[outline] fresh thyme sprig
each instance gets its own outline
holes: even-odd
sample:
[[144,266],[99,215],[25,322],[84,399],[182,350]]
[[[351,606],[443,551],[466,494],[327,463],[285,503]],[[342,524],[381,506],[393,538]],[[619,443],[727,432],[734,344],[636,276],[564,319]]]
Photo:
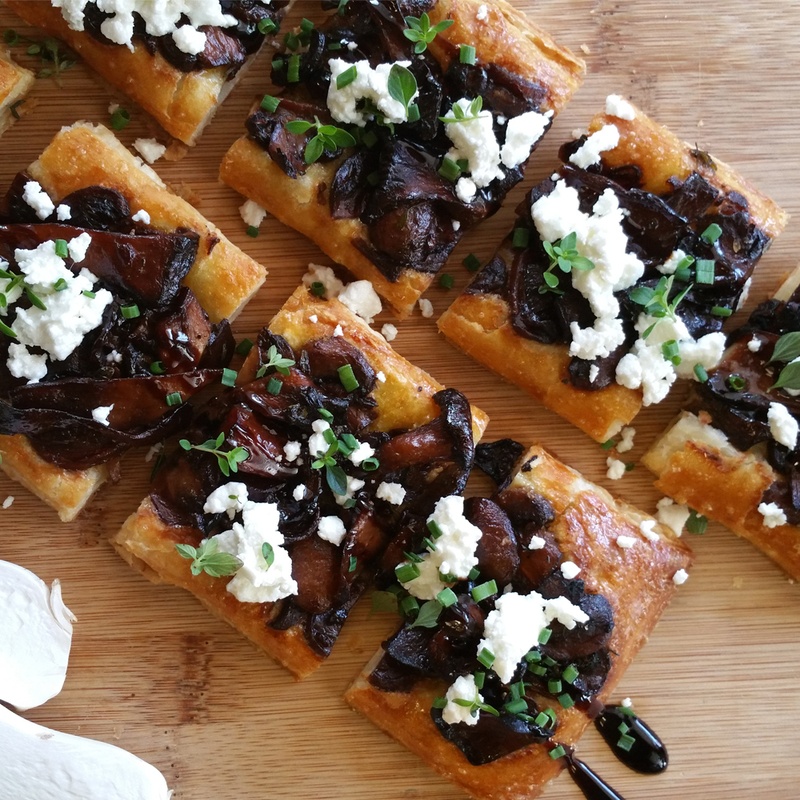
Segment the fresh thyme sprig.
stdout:
[[257,379],[265,376],[270,369],[274,369],[281,374],[285,376],[289,376],[289,369],[295,365],[295,360],[281,356],[276,346],[272,344],[267,351],[267,362],[260,366],[256,374]]
[[20,44],[27,44],[26,52],[30,56],[40,56],[43,65],[36,74],[37,78],[53,77],[59,87],[61,86],[61,74],[78,62],[70,52],[61,52],[61,43],[55,38],[47,37],[40,41],[28,38],[11,29],[7,29],[4,33],[3,38],[6,44],[13,46]]
[[334,151],[348,147],[355,146],[357,140],[347,131],[330,124],[323,124],[316,115],[313,123],[306,120],[293,120],[286,123],[286,130],[294,134],[304,134],[313,129],[316,130],[316,134],[309,139],[304,151],[304,159],[309,165],[318,161],[325,151]]
[[435,25],[431,26],[429,15],[425,12],[418,18],[411,16],[405,16],[405,22],[408,27],[403,30],[403,35],[409,40],[415,43],[414,50],[415,54],[420,54],[426,50],[428,45],[434,40],[438,33],[442,32],[454,24],[454,20],[450,19],[446,19],[441,21]]
[[459,103],[453,105],[450,114],[439,118],[440,121],[447,123],[458,123],[478,119],[482,110],[483,100],[482,96],[478,96],[470,102],[469,108],[465,111]]
[[225,434],[221,433],[214,439],[210,439],[198,445],[193,444],[186,439],[180,439],[179,446],[186,451],[195,450],[212,454],[217,458],[219,469],[225,477],[229,477],[231,473],[237,473],[239,464],[245,461],[251,456],[246,448],[240,446],[224,452],[220,449],[225,442]]
[[794,332],[786,333],[778,339],[774,347],[770,362],[789,362],[781,370],[775,382],[769,389],[776,389],[781,388],[793,390],[800,389],[800,362],[796,361],[800,356],[800,332]]
[[218,551],[218,542],[212,538],[202,543],[199,547],[183,544],[175,544],[176,549],[183,558],[192,559],[191,573],[196,576],[204,572],[214,578],[229,576],[238,571],[244,565],[241,560],[231,554]]
[[591,260],[581,255],[576,248],[577,242],[577,234],[573,231],[559,240],[552,242],[544,241],[543,246],[550,262],[548,267],[543,274],[544,284],[539,287],[539,293],[543,294],[549,291],[556,293],[563,293],[559,288],[559,275],[554,271],[557,267],[562,273],[569,274],[574,270],[583,271],[594,269],[595,265]]
[[629,296],[633,302],[644,307],[644,311],[650,316],[656,318],[656,322],[649,326],[642,336],[643,340],[647,338],[661,319],[668,318],[673,320],[677,319],[676,309],[694,284],[690,284],[671,300],[669,298],[675,275],[661,277],[655,288],[644,286],[637,286],[631,291]]

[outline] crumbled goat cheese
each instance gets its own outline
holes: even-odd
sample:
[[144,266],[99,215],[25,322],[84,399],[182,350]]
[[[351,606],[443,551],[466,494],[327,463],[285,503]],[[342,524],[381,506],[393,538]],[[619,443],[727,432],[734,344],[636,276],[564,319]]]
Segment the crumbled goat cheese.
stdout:
[[375,452],[373,447],[367,443],[363,442],[359,442],[358,447],[346,457],[356,466],[360,466],[364,460],[372,457]]
[[399,505],[403,503],[406,495],[406,490],[401,484],[394,482],[381,482],[378,486],[376,492],[376,497],[394,505]]
[[312,456],[318,456],[327,452],[330,446],[325,437],[325,431],[329,430],[330,426],[328,422],[320,419],[312,422],[312,433],[308,441],[308,445],[309,451]]
[[485,21],[488,17],[488,8],[487,4],[481,4],[478,9],[476,16],[476,19],[480,21]]
[[242,482],[230,482],[215,489],[207,498],[202,511],[207,514],[217,514],[226,513],[230,519],[234,519],[237,513],[241,513],[248,500],[248,487]]
[[690,510],[687,506],[677,503],[669,497],[664,497],[656,504],[657,512],[656,517],[660,523],[673,531],[676,536],[681,537],[685,525],[691,514]]
[[355,493],[364,487],[365,483],[363,480],[350,476],[346,476],[346,490],[344,495],[335,495],[335,500],[338,505],[343,506],[354,497]]
[[146,225],[150,225],[151,219],[150,215],[145,209],[141,209],[131,216],[132,221],[136,222],[140,222]]
[[294,489],[292,494],[294,501],[302,501],[305,497],[307,490],[306,486],[303,484],[298,484]]
[[621,705],[626,708],[632,708],[633,704],[631,698],[627,697],[622,700]]
[[239,207],[240,215],[244,223],[249,227],[258,228],[266,216],[266,210],[258,204],[251,200],[248,200]]
[[459,676],[448,689],[445,695],[446,703],[442,711],[442,719],[448,724],[463,723],[470,726],[476,725],[480,716],[477,707],[473,710],[469,707],[455,702],[460,699],[472,703],[483,703],[483,697],[479,692],[475,682],[474,676],[470,674],[465,676]]
[[638,541],[635,537],[624,535],[619,535],[616,539],[616,543],[620,548],[625,549],[629,549],[635,545]]
[[588,615],[578,606],[571,602],[567,597],[560,596],[545,601],[545,616],[549,624],[554,618],[569,630],[573,630],[577,624],[585,624],[589,619]]
[[747,346],[749,351],[754,353],[760,351],[762,344],[761,340],[758,336],[754,334],[752,338],[748,341]]
[[687,580],[689,576],[686,570],[681,568],[675,572],[672,579],[673,583],[677,586],[684,584]]
[[35,211],[37,216],[40,220],[44,220],[52,214],[55,209],[54,203],[38,182],[34,181],[29,181],[24,185],[23,192],[23,200]]
[[549,111],[543,114],[531,110],[508,120],[504,144],[500,152],[500,159],[504,167],[511,169],[519,166],[528,158],[534,145],[541,139],[553,119],[553,111]]
[[80,233],[80,235],[69,240],[68,245],[68,250],[69,256],[75,264],[79,263],[85,259],[88,249],[91,244],[92,238],[87,232]]
[[580,168],[584,169],[601,162],[601,152],[612,150],[619,144],[620,137],[618,128],[614,125],[607,124],[589,136],[587,140],[570,156],[569,161]]
[[767,416],[771,434],[774,440],[779,443],[792,450],[797,445],[798,431],[798,422],[791,414],[787,407],[781,403],[771,402],[769,407]]
[[133,143],[133,147],[137,150],[144,160],[149,164],[153,163],[163,156],[166,151],[167,147],[153,138],[137,138]]
[[207,38],[205,33],[189,25],[184,25],[172,33],[172,38],[177,48],[184,53],[195,55],[202,53],[206,46]]
[[8,351],[7,368],[12,376],[18,378],[26,378],[29,383],[36,383],[47,375],[47,356],[43,354],[39,355],[31,353],[25,345],[13,342],[9,346]]
[[333,332],[333,336],[337,336],[339,337],[343,336],[343,329],[341,324],[337,324]]
[[114,404],[106,406],[101,406],[97,407],[92,410],[92,418],[97,422],[105,426],[109,427],[109,416],[114,407]]
[[107,363],[122,363],[122,354],[118,352],[118,351],[114,349],[106,355],[106,359]]
[[384,338],[388,343],[394,341],[398,334],[398,330],[396,326],[390,323],[385,323],[381,329],[381,333]]
[[452,222],[452,227],[454,231],[459,231],[461,227],[461,223],[458,219],[453,219]]
[[164,448],[164,442],[158,442],[150,447],[147,452],[145,456],[145,462],[148,463],[156,456],[162,452]]
[[468,177],[460,177],[456,184],[456,195],[461,202],[468,204],[474,199],[477,193],[477,187],[474,181]]
[[316,314],[311,314],[309,317],[309,321],[315,324],[318,322],[318,315]]
[[589,382],[594,383],[599,375],[600,371],[599,366],[592,364],[589,370]]
[[607,469],[607,478],[611,480],[619,480],[626,474],[626,466],[624,462],[611,456],[609,456],[606,461]]
[[8,509],[13,503],[15,499],[15,497],[11,495],[8,495],[2,503],[2,508],[4,509]]
[[[279,531],[280,513],[276,503],[257,503],[247,499],[245,486],[241,523],[234,522],[231,529],[213,537],[220,551],[229,553],[242,560],[242,565],[225,588],[240,601],[257,603],[272,602],[297,593],[298,587],[291,574],[292,564],[290,555],[284,547],[284,535]],[[264,558],[262,545],[266,543],[272,548],[273,563],[269,566]],[[237,505],[241,498],[242,492],[232,491],[237,497]]]
[[71,220],[71,209],[68,205],[64,204],[59,204],[56,209],[57,220],[61,222]]
[[[412,62],[406,61],[379,64],[373,69],[367,60],[349,62],[342,59],[335,58],[328,61],[331,75],[327,98],[327,105],[335,121],[364,127],[374,115],[357,107],[363,100],[370,100],[389,123],[399,124],[408,121],[408,111],[406,106],[392,97],[389,91],[388,82],[392,68],[395,64],[408,68]],[[340,88],[337,85],[338,76],[355,66],[357,76],[347,86]],[[409,106],[419,96],[418,89],[410,99]]]
[[636,429],[630,426],[625,426],[621,432],[621,438],[616,447],[617,453],[623,453],[632,450],[634,446],[634,438],[636,433]]
[[300,442],[296,441],[289,441],[283,446],[283,451],[287,461],[290,462],[294,462],[299,457],[302,448]]
[[758,512],[763,516],[763,525],[768,528],[773,528],[786,525],[788,521],[785,513],[776,502],[768,503],[761,502],[758,507]]
[[402,585],[409,593],[420,599],[431,600],[446,587],[445,583],[440,579],[440,575],[452,576],[458,579],[465,579],[478,562],[475,551],[482,534],[480,529],[467,520],[464,514],[464,498],[459,496],[448,496],[439,500],[427,521],[436,523],[442,534],[435,539],[435,549],[425,554],[417,565],[421,575]]
[[336,516],[331,515],[321,517],[319,521],[317,533],[320,538],[336,546],[340,545],[346,534],[346,529],[342,520]]
[[434,309],[432,304],[430,300],[423,298],[418,301],[418,303],[422,318],[431,318],[434,313]]
[[365,320],[368,324],[372,323],[374,318],[382,311],[381,301],[372,284],[369,280],[360,280],[348,283],[339,294],[338,299],[355,314]]
[[665,275],[670,275],[674,274],[678,266],[686,256],[686,253],[681,249],[675,249],[664,263],[657,266],[658,271]]
[[565,561],[560,564],[560,570],[563,577],[567,580],[573,580],[581,572],[581,568],[578,565],[571,561]]
[[376,378],[378,382],[382,383],[386,383],[387,378],[386,377],[385,373],[382,371],[380,371],[376,373]]
[[538,550],[542,549],[546,546],[546,542],[545,538],[536,535],[532,535],[528,548],[531,550]]
[[[467,160],[471,181],[479,188],[486,187],[495,179],[502,178],[504,174],[500,167],[500,147],[493,131],[493,117],[490,111],[483,109],[474,117],[445,123],[445,133],[454,145],[446,154],[452,161]],[[456,107],[467,118],[470,114],[471,99],[461,98],[453,104],[446,116],[454,119]]]
[[344,288],[343,282],[338,279],[333,270],[329,267],[311,263],[301,282],[309,289],[313,283],[321,283],[325,291],[325,297],[329,299],[337,297]]
[[658,541],[660,538],[659,534],[654,530],[656,523],[656,521],[652,519],[644,519],[639,524],[639,529],[643,536],[650,541]]
[[616,117],[620,119],[630,121],[635,119],[636,113],[634,108],[628,100],[616,94],[611,94],[606,97],[605,111],[607,115]]

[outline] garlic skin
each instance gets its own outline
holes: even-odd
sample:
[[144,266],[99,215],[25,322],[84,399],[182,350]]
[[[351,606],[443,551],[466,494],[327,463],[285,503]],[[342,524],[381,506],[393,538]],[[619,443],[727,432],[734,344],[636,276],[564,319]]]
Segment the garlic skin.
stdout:
[[128,752],[112,745],[51,730],[26,720],[0,704],[0,797],[18,800],[145,800],[169,800],[171,793],[164,778],[156,768]]
[[65,679],[72,637],[72,623],[76,619],[63,602],[59,581],[54,581],[51,589],[39,578],[27,569],[6,561],[0,561],[0,653],[0,700],[20,710],[26,710],[43,704],[61,691]]

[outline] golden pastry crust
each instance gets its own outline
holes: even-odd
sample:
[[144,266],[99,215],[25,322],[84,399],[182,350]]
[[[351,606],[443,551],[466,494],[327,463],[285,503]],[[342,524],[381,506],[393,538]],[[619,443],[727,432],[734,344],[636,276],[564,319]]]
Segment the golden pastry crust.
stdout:
[[0,135],[13,124],[16,118],[11,110],[12,106],[24,97],[32,86],[35,80],[34,73],[17,65],[3,48],[0,48]]
[[[635,418],[642,406],[642,391],[629,389],[616,383],[598,391],[586,391],[573,386],[568,377],[570,358],[567,345],[546,345],[518,336],[511,327],[508,303],[498,295],[463,293],[438,320],[439,330],[451,341],[478,361],[526,391],[548,408],[556,412],[597,441],[603,442],[615,435]],[[615,124],[621,134],[617,148],[602,153],[603,163],[612,166],[635,165],[642,171],[643,189],[655,193],[668,191],[668,179],[674,176],[682,180],[695,171],[723,192],[737,191],[747,199],[753,221],[771,240],[782,231],[789,217],[784,211],[725,164],[709,158],[636,109],[635,119],[629,121],[599,113],[591,122],[590,133],[607,124]],[[514,260],[510,238],[504,241],[498,253],[509,265]]]
[[[101,185],[118,190],[129,202],[132,212],[143,208],[150,214],[152,227],[168,232],[184,226],[197,232],[201,237],[197,258],[185,281],[214,321],[235,315],[264,282],[266,271],[226,239],[221,232],[186,202],[170,192],[151,169],[140,162],[104,127],[79,123],[61,131],[27,171],[56,202],[75,190],[94,185]],[[119,461],[82,471],[65,470],[39,457],[24,436],[0,436],[0,451],[3,470],[54,508],[64,522],[71,520],[81,511],[92,495],[116,468]]]
[[10,0],[5,4],[27,22],[62,40],[108,83],[128,96],[155,119],[168,133],[190,146],[195,143],[221,103],[242,75],[242,69],[230,80],[226,80],[227,68],[221,67],[186,73],[173,66],[159,54],[150,54],[142,43],[136,41],[131,51],[125,45],[106,44],[94,38],[87,32],[71,30],[58,8],[51,7],[49,0]]
[[[417,300],[436,276],[407,269],[394,281],[389,280],[352,242],[359,240],[370,241],[367,227],[359,219],[333,219],[329,211],[329,188],[342,160],[312,165],[304,175],[291,179],[256,142],[244,136],[231,147],[221,163],[220,179],[237,191],[262,206],[283,223],[297,230],[315,242],[330,258],[346,267],[358,278],[370,280],[401,318],[411,313]],[[454,24],[436,37],[429,49],[445,69],[462,42],[473,42],[479,61],[494,62],[541,84],[547,91],[541,110],[559,113],[580,85],[585,67],[583,61],[555,42],[524,15],[502,0],[487,4],[471,0],[440,0],[431,12],[431,22],[446,18],[453,19]],[[477,17],[482,6],[487,6],[487,18],[482,21]]]
[[[613,497],[603,489],[592,484],[539,447],[533,447],[518,461],[518,470],[509,487],[544,496],[554,508],[557,517],[548,529],[552,531],[565,560],[571,560],[581,568],[580,576],[589,591],[601,593],[613,606],[615,626],[607,649],[616,654],[604,688],[598,696],[601,701],[608,698],[636,653],[642,647],[674,593],[673,575],[680,569],[686,569],[691,562],[690,548],[661,526],[654,527],[660,535],[659,541],[651,542],[642,535],[638,523],[650,517]],[[440,734],[430,715],[431,702],[447,688],[441,682],[427,681],[416,685],[410,693],[383,692],[368,682],[368,675],[383,653],[378,653],[345,695],[348,703],[473,797],[483,800],[529,800],[538,796],[546,783],[558,774],[564,765],[550,758],[546,745],[534,744],[482,766],[471,765],[459,749]],[[592,719],[576,706],[566,710],[558,709],[559,723],[556,741],[574,745]],[[624,550],[615,543],[619,534],[636,538],[634,546]]]
[[[152,580],[177,585],[191,592],[216,614],[239,630],[298,678],[310,675],[325,660],[309,647],[300,627],[278,632],[264,625],[279,612],[280,603],[242,603],[226,590],[224,581],[214,580],[204,574],[197,577],[190,575],[189,562],[176,552],[175,544],[187,539],[183,529],[166,525],[157,515],[148,497],[113,539],[112,544],[126,560]],[[315,299],[305,288],[299,287],[271,322],[270,329],[285,338],[294,349],[311,340],[332,335],[339,324],[344,338],[358,347],[376,372],[383,372],[386,381],[377,383],[373,395],[378,403],[378,415],[371,427],[377,430],[417,427],[436,417],[440,410],[432,398],[443,387],[423,371],[399,356],[380,335],[338,301]],[[477,441],[488,423],[487,415],[473,407],[473,433]],[[257,353],[253,351],[240,372],[240,381],[250,381],[257,368]]]

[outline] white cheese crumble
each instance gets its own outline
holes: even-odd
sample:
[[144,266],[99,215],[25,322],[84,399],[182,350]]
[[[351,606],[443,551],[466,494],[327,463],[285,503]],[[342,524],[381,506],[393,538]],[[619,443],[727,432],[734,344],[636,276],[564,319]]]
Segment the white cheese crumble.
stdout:
[[529,111],[510,119],[507,124],[504,144],[500,152],[500,159],[505,168],[515,168],[524,162],[529,156],[533,147],[541,139],[551,122],[553,115],[553,111],[549,111],[543,114],[533,111]]
[[[375,115],[357,107],[363,100],[370,100],[382,114],[387,122],[398,124],[408,121],[408,111],[406,106],[392,97],[389,92],[388,83],[392,68],[395,64],[408,68],[412,62],[406,61],[379,64],[373,69],[367,60],[349,62],[342,59],[335,58],[328,61],[331,75],[327,98],[327,105],[332,117],[339,122],[363,127]],[[353,67],[357,70],[355,79],[341,89],[337,85],[338,76]],[[419,95],[418,89],[410,99],[409,106]]]
[[434,313],[434,309],[431,301],[422,297],[418,302],[420,310],[421,316],[424,318],[431,318]]
[[304,484],[298,484],[294,489],[292,494],[294,501],[302,501],[305,497],[307,489]]
[[622,700],[621,705],[626,708],[632,708],[633,704],[633,703],[630,697],[627,697]]
[[338,505],[343,506],[354,497],[355,493],[364,487],[365,483],[363,480],[350,476],[346,476],[346,489],[344,495],[335,495],[335,500]]
[[588,615],[564,596],[559,597],[545,601],[545,615],[549,623],[556,620],[569,630],[574,629],[577,624],[585,624],[589,619]]
[[474,676],[470,674],[465,676],[459,676],[448,689],[445,696],[447,702],[442,711],[442,719],[449,724],[463,723],[471,726],[477,724],[479,716],[477,706],[474,710],[455,701],[460,700],[482,703],[484,698],[479,692],[475,682]]
[[691,514],[690,509],[686,506],[675,502],[672,498],[665,497],[658,501],[656,506],[657,510],[656,516],[659,522],[673,531],[676,536],[681,537],[685,525]]
[[300,455],[302,448],[301,443],[297,441],[289,441],[283,446],[283,451],[287,461],[290,462],[294,462]]
[[461,223],[458,219],[453,219],[452,222],[452,227],[454,231],[459,231],[461,227]]
[[532,535],[528,547],[531,550],[538,550],[542,549],[546,546],[546,542],[545,538],[536,535]]
[[681,568],[674,573],[672,580],[674,585],[678,586],[684,584],[688,579],[688,574],[686,570]]
[[382,326],[381,331],[382,335],[387,342],[392,342],[397,337],[398,331],[397,327],[391,323],[387,323]]
[[500,148],[493,130],[493,117],[490,111],[483,109],[474,117],[469,118],[472,100],[463,97],[454,103],[446,115],[447,118],[455,118],[456,110],[468,118],[445,123],[445,133],[453,144],[447,155],[452,161],[467,160],[471,180],[477,188],[488,186],[493,180],[503,177],[503,172],[500,168]]
[[589,370],[589,382],[594,383],[599,375],[600,371],[599,366],[592,364]]
[[145,456],[145,462],[148,463],[155,457],[163,451],[164,447],[164,442],[158,442],[151,446]]
[[577,575],[581,572],[581,568],[573,562],[568,560],[561,563],[560,568],[563,577],[567,580],[571,580],[577,577]]
[[185,25],[172,32],[172,38],[177,48],[184,53],[197,55],[205,49],[207,38],[205,33],[189,25]]
[[621,432],[621,438],[616,447],[617,453],[623,453],[632,450],[634,446],[634,439],[636,432],[636,428],[629,426],[625,426]]
[[92,240],[91,236],[87,232],[83,232],[79,235],[69,240],[68,245],[68,253],[73,262],[77,264],[84,260]]
[[435,523],[442,534],[435,539],[435,549],[425,554],[417,565],[421,575],[403,584],[404,588],[415,597],[427,600],[434,599],[446,586],[439,576],[444,575],[452,576],[458,579],[465,579],[478,562],[475,552],[482,533],[480,529],[468,521],[464,515],[464,498],[453,495],[440,499],[427,521]]
[[150,215],[145,209],[141,209],[132,215],[131,219],[135,222],[140,222],[146,225],[150,225],[151,219]]
[[368,324],[372,323],[374,318],[382,311],[381,301],[372,284],[369,280],[359,280],[347,284],[339,294],[338,299],[352,312],[365,320]]
[[266,212],[264,208],[252,200],[248,200],[239,207],[240,216],[247,227],[258,228],[266,216]]
[[639,524],[639,529],[643,536],[650,541],[658,541],[660,538],[659,534],[654,530],[656,523],[656,521],[652,519],[644,519]]
[[330,426],[328,422],[320,419],[312,422],[312,433],[308,441],[308,445],[309,451],[312,456],[318,456],[327,452],[330,446],[325,437],[325,431],[329,430]]
[[133,143],[133,147],[137,150],[144,160],[149,164],[153,163],[163,156],[166,151],[167,147],[153,138],[137,138]]
[[614,149],[619,144],[620,136],[618,128],[612,124],[606,124],[597,131],[590,135],[582,145],[570,156],[569,161],[580,168],[585,169],[590,166],[600,163],[601,159],[601,153]]
[[788,521],[785,512],[775,502],[767,503],[761,502],[758,507],[758,512],[763,516],[763,525],[768,528],[773,528],[786,525]]
[[790,449],[794,449],[797,443],[798,431],[798,422],[791,414],[787,407],[781,403],[771,402],[769,407],[767,416],[771,434],[775,441]]
[[686,253],[681,249],[676,249],[663,264],[657,266],[658,271],[665,275],[669,275],[674,274],[680,264],[686,256]]
[[8,509],[13,503],[15,499],[15,497],[11,495],[10,495],[6,497],[2,503],[2,508],[4,509]]
[[620,548],[625,549],[629,549],[635,545],[638,541],[635,537],[631,536],[623,535],[619,535],[616,539],[616,543]]
[[378,486],[376,492],[376,497],[394,505],[399,505],[403,503],[406,495],[406,490],[401,484],[394,482],[381,482]]
[[18,378],[26,378],[29,383],[36,383],[47,375],[47,355],[43,354],[39,355],[30,352],[26,346],[13,341],[9,346],[7,364],[7,368],[12,376]]
[[636,116],[636,112],[632,104],[626,99],[620,95],[612,94],[606,97],[605,111],[607,115],[616,117],[620,119],[629,121],[634,120]]
[[488,17],[488,8],[487,4],[481,4],[478,9],[476,16],[476,19],[480,21],[485,21]]
[[356,466],[360,466],[364,460],[372,457],[375,452],[372,446],[365,442],[359,442],[358,447],[346,457]]
[[333,332],[333,336],[339,336],[339,337],[343,336],[343,328],[341,324],[337,324]]
[[761,350],[762,344],[761,340],[758,336],[754,334],[752,338],[748,341],[747,345],[749,352],[757,352]]
[[337,278],[333,270],[329,267],[311,263],[308,270],[302,278],[302,282],[308,289],[315,283],[321,283],[324,288],[326,298],[335,298],[340,294],[344,287],[343,282]]
[[99,406],[94,408],[91,413],[93,420],[107,427],[109,426],[109,416],[114,407],[114,404],[106,406]]
[[344,523],[337,515],[323,516],[319,521],[317,533],[320,538],[336,546],[340,545],[346,534],[346,529]]
[[57,220],[61,222],[67,221],[71,219],[71,209],[68,205],[64,204],[59,204],[56,209]]
[[242,512],[248,500],[248,490],[246,484],[239,482],[230,482],[215,489],[207,498],[202,511],[207,514],[215,514],[226,513],[231,521],[237,514]]
[[[280,513],[276,503],[258,503],[248,500],[246,486],[243,491],[239,490],[229,492],[236,495],[237,507],[243,496],[242,523],[234,522],[231,529],[212,537],[221,552],[231,553],[242,561],[242,566],[234,575],[225,588],[241,602],[255,603],[274,602],[285,597],[297,594],[298,587],[291,574],[292,562],[288,552],[283,546],[285,537],[279,532]],[[272,549],[273,563],[268,565],[263,554],[263,546],[266,542]],[[211,499],[216,491],[207,500],[207,504]]]
[[318,322],[318,315],[316,314],[311,314],[309,317],[309,321],[315,324]]
[[24,185],[23,192],[23,200],[35,211],[37,216],[40,220],[44,220],[52,214],[55,209],[54,203],[38,182],[34,181],[29,181]]
[[385,373],[382,371],[380,371],[376,373],[376,378],[378,382],[382,383],[386,383],[387,378],[386,377]]
[[624,462],[611,456],[606,459],[607,470],[606,474],[608,479],[613,480],[620,480],[626,474],[626,466]]

